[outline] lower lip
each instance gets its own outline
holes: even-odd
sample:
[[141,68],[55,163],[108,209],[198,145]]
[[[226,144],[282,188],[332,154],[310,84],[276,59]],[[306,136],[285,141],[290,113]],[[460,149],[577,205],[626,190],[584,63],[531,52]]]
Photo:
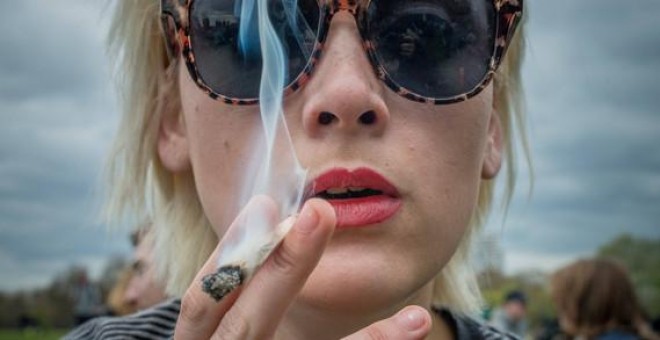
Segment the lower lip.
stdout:
[[382,195],[368,196],[368,197],[345,199],[339,199],[327,200],[333,207],[335,211],[337,219],[337,228],[351,228],[364,227],[385,221],[394,215],[398,211],[402,204],[400,199]]

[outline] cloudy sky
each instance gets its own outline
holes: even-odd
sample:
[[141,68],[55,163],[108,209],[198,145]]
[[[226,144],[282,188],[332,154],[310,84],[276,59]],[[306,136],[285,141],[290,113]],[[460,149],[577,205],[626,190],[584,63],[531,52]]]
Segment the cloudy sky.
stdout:
[[[524,70],[535,178],[534,195],[527,199],[529,171],[521,169],[519,189],[504,225],[500,215],[494,215],[486,229],[504,248],[504,267],[509,273],[531,268],[552,269],[576,257],[592,253],[599,246],[624,231],[642,237],[660,238],[660,21],[660,2],[656,0],[635,0],[622,6],[619,0],[527,0],[530,17],[527,29],[528,52]],[[0,290],[14,290],[46,285],[54,274],[73,264],[85,265],[97,274],[109,256],[130,254],[126,231],[108,232],[98,221],[100,171],[118,118],[103,41],[109,13],[100,0],[21,1],[0,3],[0,119],[0,237]]]

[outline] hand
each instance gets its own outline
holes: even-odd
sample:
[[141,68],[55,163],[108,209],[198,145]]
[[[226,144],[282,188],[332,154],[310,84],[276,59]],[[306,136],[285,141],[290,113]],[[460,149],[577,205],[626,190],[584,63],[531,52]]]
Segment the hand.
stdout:
[[423,339],[430,333],[432,324],[431,317],[426,309],[418,306],[407,306],[400,311],[394,316],[384,320],[379,321],[343,339],[344,340],[374,340],[397,339]]
[[[201,290],[201,278],[217,269],[217,255],[224,239],[204,265],[182,298],[181,309],[175,331],[175,339],[259,339],[272,338],[283,315],[302,288],[308,277],[317,264],[333,232],[336,220],[333,208],[325,201],[318,199],[312,199],[306,202],[292,229],[279,246],[247,284],[231,293],[218,303]],[[350,340],[371,339],[423,339],[430,329],[431,321],[427,311],[419,307],[407,307],[392,318],[377,322],[346,338]],[[248,205],[242,214],[248,214],[254,203],[273,210],[273,202],[266,199],[261,199]],[[417,322],[417,328],[410,333],[405,320]],[[411,318],[407,316],[410,311],[421,312],[421,317]]]

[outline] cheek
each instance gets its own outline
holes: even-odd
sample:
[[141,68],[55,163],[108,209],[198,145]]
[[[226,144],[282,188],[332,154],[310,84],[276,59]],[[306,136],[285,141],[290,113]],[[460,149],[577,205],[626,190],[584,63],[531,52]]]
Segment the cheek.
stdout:
[[478,100],[415,112],[411,112],[393,117],[393,134],[403,136],[398,147],[399,164],[404,164],[402,177],[409,181],[406,185],[410,192],[406,219],[412,222],[408,228],[411,242],[417,246],[412,248],[419,262],[419,277],[432,278],[443,268],[455,252],[469,225],[477,204],[481,173],[483,154],[487,138],[487,124],[490,112],[490,101]]
[[427,208],[434,207],[441,210],[462,207],[462,209],[453,211],[471,210],[477,191],[480,178],[483,139],[458,132],[460,128],[454,130],[452,126],[444,126],[433,133],[419,134],[409,137],[410,145],[403,154],[404,159],[402,163],[411,165],[408,170],[410,178],[416,178],[415,193],[412,197],[416,200],[415,204]]
[[182,104],[193,174],[197,192],[206,216],[220,237],[236,216],[240,208],[241,190],[246,179],[244,174],[250,160],[252,136],[259,125],[258,114],[253,107],[245,108],[227,105],[211,99],[188,80],[182,80],[181,85]]
[[467,226],[477,201],[484,150],[486,144],[489,101],[471,101],[465,103],[457,104],[432,112],[415,112],[420,116],[416,119],[407,119],[403,117],[394,117],[402,121],[396,126],[401,126],[400,135],[405,136],[399,151],[403,159],[399,163],[407,165],[405,177],[415,181],[411,183],[413,207],[420,209],[420,213],[428,217],[433,225],[444,226],[452,230],[440,230],[447,233],[460,234],[455,228],[462,230]]

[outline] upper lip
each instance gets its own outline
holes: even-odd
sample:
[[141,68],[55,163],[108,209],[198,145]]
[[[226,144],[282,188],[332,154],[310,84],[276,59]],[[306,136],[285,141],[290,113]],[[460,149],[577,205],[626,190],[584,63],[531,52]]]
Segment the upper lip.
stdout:
[[307,184],[305,191],[305,200],[318,195],[329,189],[369,189],[374,190],[391,197],[398,197],[399,193],[395,186],[388,181],[384,176],[373,170],[365,167],[350,170],[345,168],[334,168],[322,173]]

